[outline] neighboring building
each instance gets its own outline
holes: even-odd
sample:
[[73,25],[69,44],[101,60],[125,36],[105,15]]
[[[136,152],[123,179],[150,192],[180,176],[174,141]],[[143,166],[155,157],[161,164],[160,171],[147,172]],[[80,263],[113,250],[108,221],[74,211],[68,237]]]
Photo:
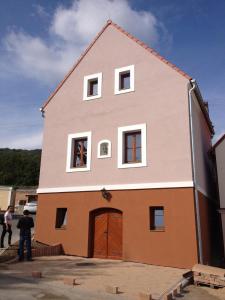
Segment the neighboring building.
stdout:
[[15,200],[15,205],[23,205],[27,202],[31,201],[32,200],[37,200],[37,192],[36,194],[37,187],[19,187],[16,189]]
[[13,187],[5,186],[0,186],[0,211],[4,211],[8,209],[6,208],[10,205],[14,206],[14,192]]
[[220,207],[219,211],[221,215],[222,227],[223,232],[223,236],[224,250],[225,248],[225,133],[213,146],[216,158],[217,173],[218,183],[219,199],[220,203]]
[[211,188],[211,162],[208,153],[211,148],[211,138],[214,132],[205,104],[195,81],[189,76],[167,61],[149,47],[126,32],[113,22],[109,21],[41,109],[45,118],[43,147],[38,195],[38,209],[35,238],[39,241],[48,244],[62,243],[65,253],[73,255],[89,257],[115,258],[152,264],[177,267],[190,268],[197,262],[210,263],[210,235],[209,220],[210,200],[213,196]]

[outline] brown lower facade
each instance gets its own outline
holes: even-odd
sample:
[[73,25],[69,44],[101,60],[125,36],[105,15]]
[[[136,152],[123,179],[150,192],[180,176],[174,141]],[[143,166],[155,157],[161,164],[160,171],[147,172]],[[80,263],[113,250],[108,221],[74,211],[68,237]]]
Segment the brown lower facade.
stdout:
[[[52,245],[57,243],[61,243],[66,254],[88,257],[92,257],[113,258],[158,265],[182,268],[191,268],[194,264],[198,263],[198,246],[196,232],[195,210],[193,188],[172,188],[170,189],[155,189],[110,191],[110,199],[103,198],[101,191],[64,193],[38,194],[38,210],[37,214],[35,239],[43,243]],[[160,218],[164,218],[164,228],[157,229],[151,227],[152,218],[151,209],[162,207],[164,216],[158,217],[160,222],[162,221]],[[63,226],[57,226],[60,211],[66,212],[66,217]],[[207,224],[206,213],[202,213],[202,229]],[[204,246],[208,248],[208,236],[204,235]],[[204,211],[206,206],[203,202],[207,200],[201,197],[201,206]],[[209,253],[205,249],[204,255],[207,262]]]

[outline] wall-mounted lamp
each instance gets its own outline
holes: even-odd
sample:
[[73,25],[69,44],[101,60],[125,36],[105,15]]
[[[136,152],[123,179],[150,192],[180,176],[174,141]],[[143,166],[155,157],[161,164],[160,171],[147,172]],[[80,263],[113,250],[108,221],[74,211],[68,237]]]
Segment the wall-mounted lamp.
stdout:
[[42,107],[39,109],[42,115],[42,118],[46,117],[45,116],[45,112],[43,107]]
[[113,196],[109,193],[111,192],[108,192],[104,187],[101,191],[102,195],[102,197],[108,201],[110,201],[110,200],[112,197]]

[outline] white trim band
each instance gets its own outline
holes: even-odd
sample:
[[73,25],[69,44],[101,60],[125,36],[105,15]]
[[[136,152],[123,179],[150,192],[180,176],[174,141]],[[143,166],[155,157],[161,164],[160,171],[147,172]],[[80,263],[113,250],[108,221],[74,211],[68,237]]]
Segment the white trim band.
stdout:
[[170,182],[148,183],[143,183],[129,184],[107,185],[85,186],[64,187],[48,188],[39,188],[37,191],[38,194],[47,193],[56,193],[71,192],[92,191],[99,191],[103,189],[104,188],[107,190],[129,190],[146,189],[150,189],[171,188],[180,188],[193,187],[193,181],[184,181],[182,182]]

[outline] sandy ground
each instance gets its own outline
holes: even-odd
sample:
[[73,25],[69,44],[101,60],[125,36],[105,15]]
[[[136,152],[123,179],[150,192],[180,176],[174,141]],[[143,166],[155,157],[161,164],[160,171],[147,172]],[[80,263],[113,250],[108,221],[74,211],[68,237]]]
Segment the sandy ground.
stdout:
[[[0,300],[9,300],[13,299],[22,300],[51,300],[55,299],[66,300],[130,300],[139,299],[139,293],[142,292],[154,294],[160,294],[174,285],[182,278],[182,274],[188,270],[126,262],[111,260],[88,259],[70,256],[56,256],[54,257],[47,257],[35,258],[34,262],[13,263],[9,264],[3,263],[0,264]],[[208,287],[202,287],[188,286],[180,297],[184,300],[225,300],[225,289],[212,289]],[[78,284],[74,287],[63,284],[63,277],[71,277],[77,279]],[[118,286],[120,291],[119,295],[113,295],[106,293],[105,286]],[[44,276],[40,279],[34,279],[31,275],[32,271],[41,271]]]
[[[0,295],[3,296],[1,283],[4,276],[6,278],[12,276],[19,281],[27,281],[32,285],[31,271],[41,271],[44,277],[38,281],[39,288],[47,284],[49,289],[55,285],[61,286],[60,290],[71,288],[63,284],[63,279],[65,276],[77,278],[79,285],[73,288],[73,291],[85,292],[89,292],[93,295],[103,295],[93,299],[108,299],[105,290],[105,286],[118,286],[121,294],[112,296],[118,299],[138,299],[138,294],[141,292],[160,294],[178,282],[182,278],[182,274],[188,270],[148,265],[137,263],[126,262],[111,260],[88,259],[69,256],[60,256],[56,257],[47,257],[35,258],[35,261],[30,263],[28,262],[0,265],[1,270],[0,285]],[[15,291],[7,290],[7,297]],[[43,298],[29,298],[31,299],[41,299]],[[26,285],[26,290],[29,288]],[[92,299],[90,297],[86,299]],[[14,286],[18,289],[15,285],[15,281]]]

